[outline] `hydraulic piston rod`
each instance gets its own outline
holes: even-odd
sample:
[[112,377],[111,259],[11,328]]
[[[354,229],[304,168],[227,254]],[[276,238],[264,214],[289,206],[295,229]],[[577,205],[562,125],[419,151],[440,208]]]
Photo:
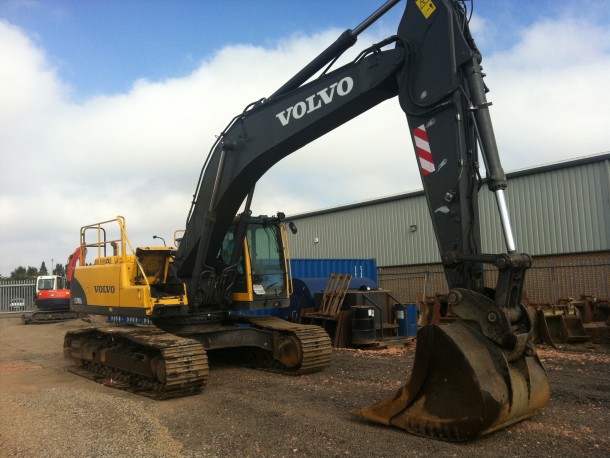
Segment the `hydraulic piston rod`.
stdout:
[[508,252],[512,253],[516,251],[516,247],[511,225],[505,195],[504,189],[499,189],[495,191],[496,199],[501,220],[502,227],[505,240]]

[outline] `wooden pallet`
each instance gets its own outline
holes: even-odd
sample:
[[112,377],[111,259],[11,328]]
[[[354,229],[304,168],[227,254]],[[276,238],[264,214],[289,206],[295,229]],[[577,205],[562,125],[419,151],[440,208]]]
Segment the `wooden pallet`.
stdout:
[[330,274],[329,279],[324,291],[321,306],[319,312],[320,315],[329,316],[333,317],[338,315],[341,309],[342,304],[351,281],[351,274]]

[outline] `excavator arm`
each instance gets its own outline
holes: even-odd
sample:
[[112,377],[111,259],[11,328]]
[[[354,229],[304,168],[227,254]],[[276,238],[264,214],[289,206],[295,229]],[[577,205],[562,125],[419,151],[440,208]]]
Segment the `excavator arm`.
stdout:
[[83,248],[79,246],[68,258],[66,277],[68,284],[71,282],[74,275],[74,271],[77,265],[84,265],[85,254]]
[[[256,182],[279,160],[385,100],[396,96],[406,115],[450,291],[448,300],[459,320],[447,326],[424,326],[418,335],[417,355],[411,379],[395,396],[379,404],[356,412],[362,417],[385,424],[391,424],[420,435],[458,441],[489,432],[525,417],[545,405],[550,394],[547,376],[529,341],[533,323],[520,301],[526,269],[532,264],[529,256],[516,252],[504,194],[506,179],[501,166],[486,99],[480,54],[468,29],[468,14],[462,1],[449,0],[408,1],[396,35],[362,52],[354,61],[330,72],[327,67],[316,79],[311,78],[355,43],[357,35],[398,1],[390,0],[359,26],[342,34],[339,39],[271,96],[251,104],[230,122],[214,145],[203,168],[175,262],[178,277],[187,283],[190,312],[201,313],[218,307],[219,301],[228,300],[232,282],[227,269],[219,272],[214,265],[223,239],[241,205],[246,201],[240,224],[243,232]],[[479,174],[479,155],[484,159],[487,187],[495,193],[508,252],[499,254],[481,254],[478,193],[484,181]],[[483,284],[483,264],[495,265],[499,278],[494,288]],[[241,247],[236,242],[232,259],[237,260]]]

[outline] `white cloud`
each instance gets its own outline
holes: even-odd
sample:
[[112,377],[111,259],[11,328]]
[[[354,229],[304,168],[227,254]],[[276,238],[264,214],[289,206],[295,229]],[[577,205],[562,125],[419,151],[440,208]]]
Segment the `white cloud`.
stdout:
[[[272,49],[242,45],[224,47],[187,77],[160,81],[138,80],[126,94],[105,94],[77,103],[70,100],[70,90],[58,77],[47,57],[20,29],[0,21],[0,89],[0,146],[3,177],[0,183],[0,274],[7,275],[18,265],[39,266],[41,261],[64,262],[77,243],[80,226],[120,215],[126,216],[128,230],[135,244],[154,244],[153,233],[169,241],[175,228],[183,227],[201,167],[213,142],[232,117],[243,110],[247,104],[272,93],[338,36],[337,30],[314,36],[294,36]],[[505,169],[511,170],[609,150],[609,93],[606,83],[610,68],[607,30],[570,20],[534,24],[510,50],[485,57],[493,119]],[[421,188],[404,115],[393,99],[368,112],[278,163],[258,184],[253,212],[270,214],[280,210],[290,214],[375,198]],[[358,50],[383,37],[360,38]],[[483,20],[478,27],[485,39],[489,24]],[[358,52],[353,49],[342,59],[345,63]]]
[[610,150],[610,135],[607,130],[610,123],[610,91],[606,88],[610,70],[610,31],[604,28],[569,18],[539,23],[527,30],[522,31],[521,40],[506,52],[494,55],[486,59],[487,82],[492,90],[489,97],[494,103],[492,110],[498,142],[504,155],[504,166],[509,170],[604,152]]

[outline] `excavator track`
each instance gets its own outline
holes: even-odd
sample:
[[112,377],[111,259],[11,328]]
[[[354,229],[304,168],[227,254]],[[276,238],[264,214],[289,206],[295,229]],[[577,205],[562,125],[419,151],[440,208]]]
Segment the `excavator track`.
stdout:
[[152,327],[135,327],[133,328],[96,328],[67,332],[64,341],[64,356],[75,361],[78,366],[68,369],[72,372],[108,386],[133,392],[160,400],[192,395],[203,391],[209,372],[207,354],[200,343],[194,340],[174,335]]
[[27,315],[26,314],[22,315],[22,320],[23,324],[38,324],[53,323],[76,319],[77,319],[82,315],[77,312],[69,310],[61,310],[53,311],[50,310],[46,311],[37,311]]
[[332,347],[330,338],[326,332],[318,326],[298,324],[270,316],[262,316],[258,317],[244,317],[239,320],[244,321],[261,329],[279,333],[274,350],[274,359],[268,361],[259,368],[271,371],[295,375],[317,372],[329,366],[332,354]]

